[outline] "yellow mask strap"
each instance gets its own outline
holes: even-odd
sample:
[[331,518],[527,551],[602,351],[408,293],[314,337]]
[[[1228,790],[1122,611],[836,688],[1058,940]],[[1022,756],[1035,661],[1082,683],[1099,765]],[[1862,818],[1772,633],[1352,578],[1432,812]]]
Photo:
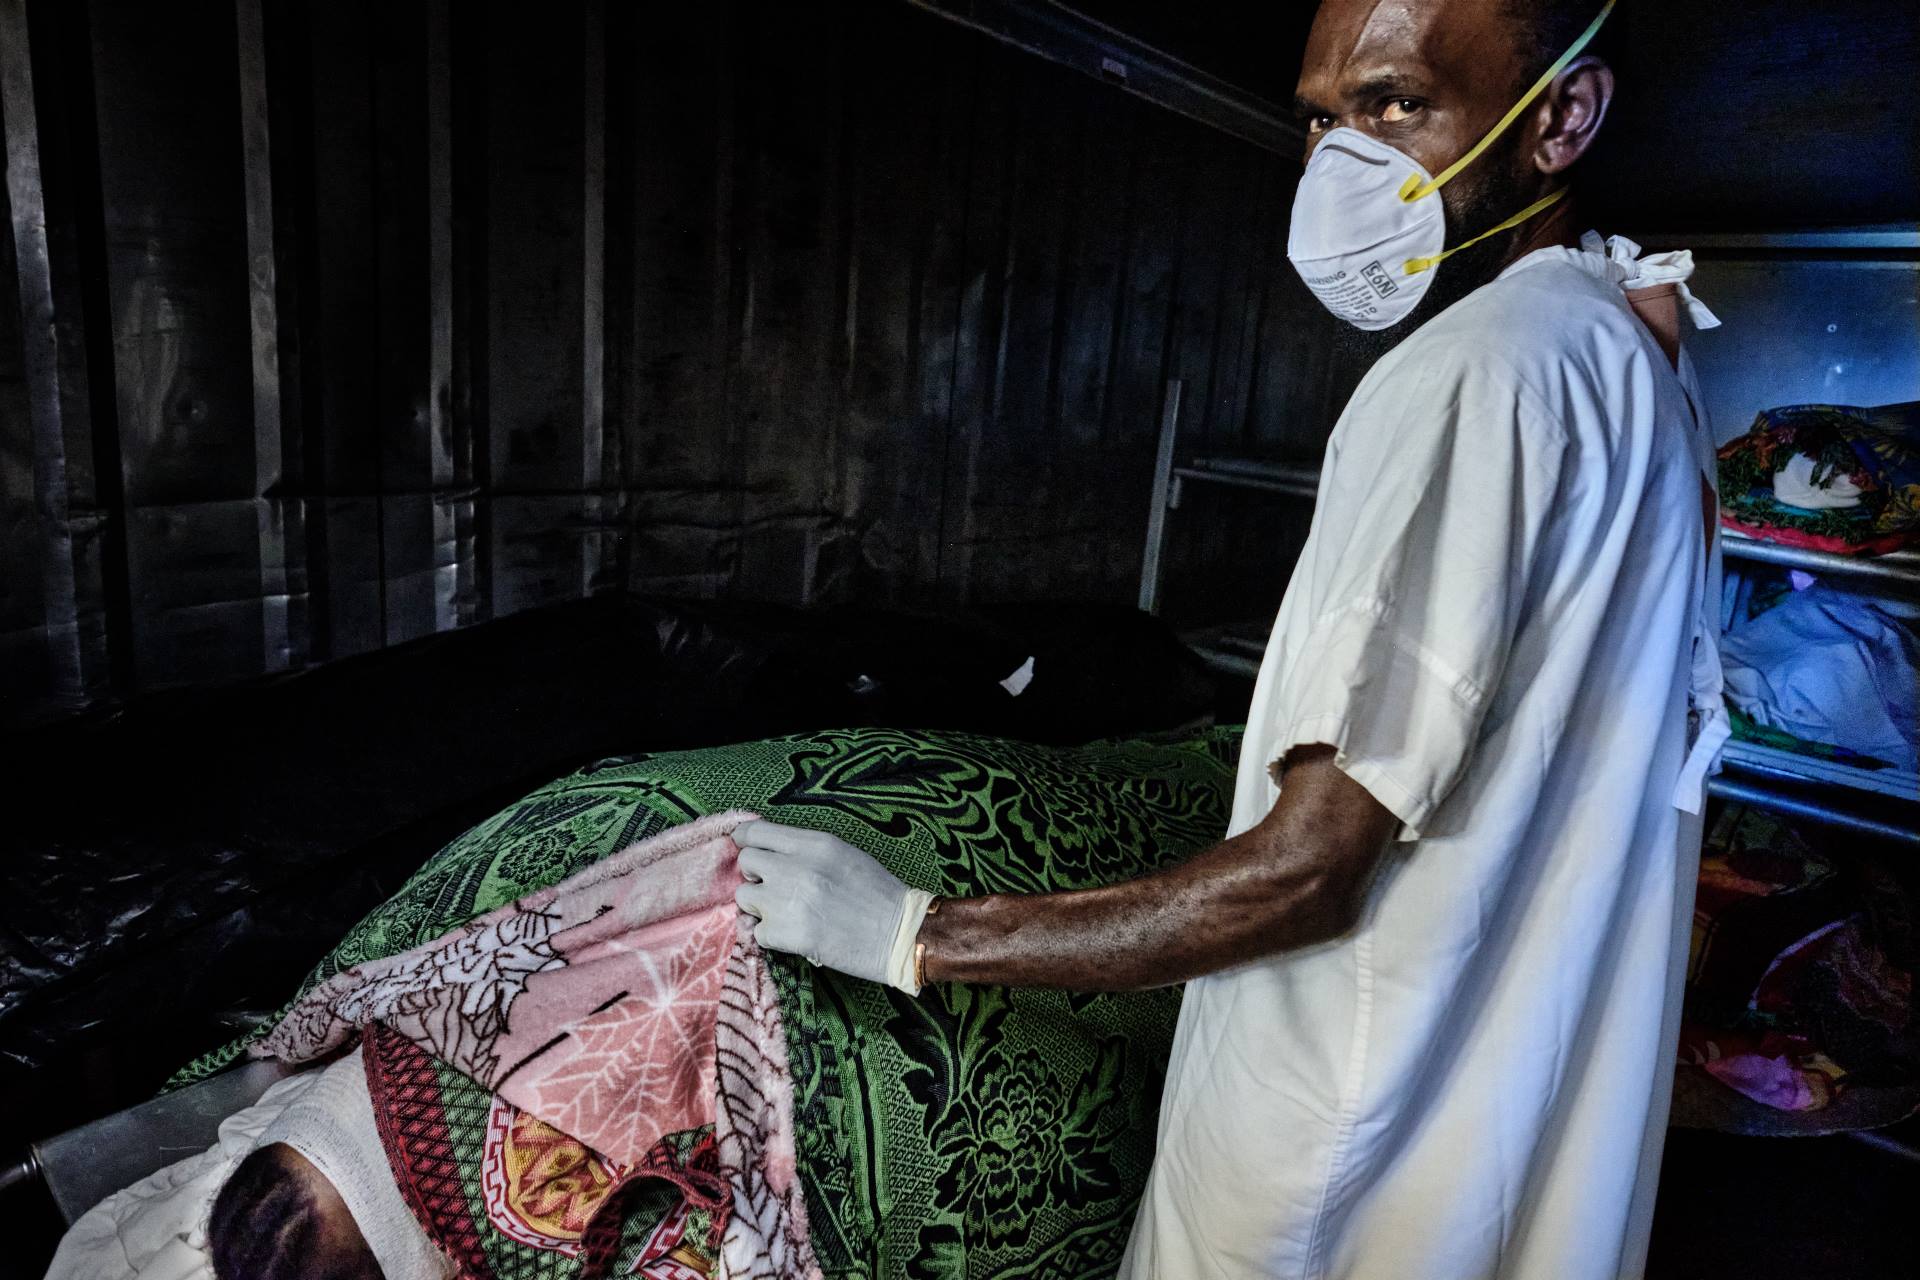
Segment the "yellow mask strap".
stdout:
[[1432,194],[1483,153],[1591,42],[1615,7],[1617,0],[1606,0],[1602,10],[1583,33],[1540,77],[1527,92],[1479,142],[1430,181],[1422,183],[1417,174],[1410,175],[1398,194],[1404,202],[1411,202]]
[[1404,265],[1404,274],[1411,275],[1430,269],[1448,257],[1493,235],[1516,226],[1549,207],[1566,195],[1569,188],[1562,187],[1537,201],[1497,225],[1462,243],[1430,257],[1407,259]]

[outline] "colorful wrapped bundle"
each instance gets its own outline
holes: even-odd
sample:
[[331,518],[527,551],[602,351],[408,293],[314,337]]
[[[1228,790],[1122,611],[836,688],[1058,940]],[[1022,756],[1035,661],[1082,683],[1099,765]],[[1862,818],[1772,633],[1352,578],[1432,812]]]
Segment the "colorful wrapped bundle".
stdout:
[[1920,1109],[1920,1009],[1916,1003],[1911,897],[1899,882],[1867,861],[1854,861],[1844,870],[1779,815],[1733,804],[1723,809],[1705,841],[1697,890],[1679,1058],[1682,1071],[1698,1071],[1775,1112],[1827,1111],[1856,1090],[1863,1095],[1845,1110],[1855,1123],[1891,1123]]
[[1882,554],[1911,544],[1920,533],[1920,402],[1870,408],[1804,404],[1763,410],[1747,433],[1723,446],[1718,453],[1723,525],[1742,534],[1791,546],[1850,555]]

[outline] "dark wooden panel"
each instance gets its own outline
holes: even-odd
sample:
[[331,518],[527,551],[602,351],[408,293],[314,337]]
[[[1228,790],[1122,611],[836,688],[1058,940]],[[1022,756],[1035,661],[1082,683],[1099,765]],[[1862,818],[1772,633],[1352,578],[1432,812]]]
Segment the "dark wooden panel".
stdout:
[[369,76],[374,124],[370,149],[373,208],[372,257],[366,266],[378,301],[370,324],[377,354],[373,374],[373,416],[378,442],[380,532],[386,643],[391,644],[451,627],[462,615],[455,588],[464,567],[448,534],[442,491],[455,484],[446,440],[436,438],[434,410],[433,160],[429,122],[429,94],[438,88],[429,74],[429,19],[426,4],[375,5],[371,15]]
[[630,219],[612,222],[610,240],[627,242],[631,276],[616,293],[630,297],[632,344],[615,363],[617,381],[624,377],[625,481],[632,485],[710,482],[724,466],[721,388],[728,331],[731,244],[722,232],[729,214],[731,127],[723,7],[678,6],[631,30],[624,51],[622,141],[631,158]]
[[1142,104],[1132,104],[1125,255],[1104,424],[1105,455],[1089,461],[1099,470],[1098,492],[1104,505],[1105,536],[1093,550],[1105,570],[1098,597],[1117,601],[1135,599],[1152,489],[1151,479],[1166,391],[1169,348],[1181,260],[1179,233],[1185,205],[1181,180],[1185,122]]
[[1274,260],[1271,227],[1286,220],[1287,211],[1275,202],[1276,166],[1274,159],[1242,148],[1236,166],[1242,176],[1243,203],[1234,212],[1231,231],[1225,245],[1229,266],[1224,278],[1215,361],[1214,398],[1220,445],[1238,455],[1254,451],[1251,399],[1261,355],[1262,315],[1269,278],[1277,267],[1288,265]]
[[[304,142],[312,197],[299,282],[304,311],[302,382],[308,428],[310,483],[324,491],[371,493],[379,491],[382,453],[377,395],[379,314],[372,66],[372,5],[366,0],[306,4],[288,20],[300,23],[308,55],[303,61],[311,96]],[[280,133],[291,150],[295,130],[290,117]]]
[[129,509],[127,520],[138,679],[142,687],[217,681],[265,670],[266,635],[260,590],[257,532],[263,515],[257,500],[243,499],[175,504],[146,504]]
[[[71,612],[63,604],[49,612],[50,637],[71,629],[79,659],[79,682],[59,690],[62,709],[126,693],[133,685],[133,650],[127,570],[124,483],[111,332],[101,319],[111,313],[105,264],[108,243],[102,207],[88,13],[85,5],[27,5],[37,124],[48,294],[53,306],[50,331],[66,485],[73,595]],[[20,280],[23,319],[37,311],[29,274]],[[59,509],[44,491],[39,496],[42,512]],[[6,41],[16,56],[23,52],[16,36]]]
[[[31,399],[23,354],[18,272],[12,203],[5,185],[0,183],[0,399],[0,722],[22,718],[39,709],[58,684],[47,637],[49,603],[42,574],[37,571],[42,555],[42,535],[36,493]],[[0,99],[0,137],[5,137],[5,102]]]
[[494,289],[490,271],[491,229],[486,47],[493,29],[482,7],[443,0],[429,0],[429,72],[437,82],[430,105],[430,153],[435,164],[445,166],[445,191],[430,193],[448,207],[434,207],[433,216],[446,220],[447,314],[450,373],[446,410],[450,482],[476,496],[467,509],[471,559],[462,567],[456,619],[465,623],[493,618],[491,510],[478,496],[493,471],[490,384],[493,355],[490,339]]
[[1012,195],[1007,266],[1007,319],[997,375],[996,411],[988,418],[974,478],[974,503],[995,521],[980,536],[993,540],[1005,534],[1002,512],[1043,508],[1054,496],[1055,441],[1060,427],[1060,380],[1063,349],[1068,343],[1069,255],[1076,225],[1088,122],[1081,95],[1085,82],[1053,66],[1023,58],[1018,67],[1011,182]]
[[[1072,148],[1061,164],[1068,177],[1054,324],[1054,354],[1048,410],[1052,423],[1046,453],[1049,485],[1040,507],[1058,540],[1054,547],[1026,546],[1004,560],[1015,596],[1047,594],[1070,599],[1124,599],[1134,588],[1137,574],[1132,565],[1136,522],[1144,526],[1149,468],[1141,436],[1112,438],[1107,426],[1120,343],[1128,269],[1129,230],[1136,193],[1132,181],[1133,159],[1140,144],[1137,105],[1119,92],[1092,85],[1066,108],[1078,124],[1062,130]],[[1037,593],[1032,583],[1037,576],[1045,583]],[[1034,574],[1035,564],[1047,566],[1044,575]]]
[[711,595],[723,590],[730,562],[732,428],[726,413],[726,374],[731,332],[733,135],[732,55],[727,6],[668,7],[613,33],[623,73],[609,78],[609,113],[618,125],[610,190],[628,212],[621,218],[609,209],[609,315],[626,314],[624,342],[610,326],[608,419],[619,441],[617,474],[634,493],[625,581],[634,588]]
[[[601,513],[594,494],[498,494],[490,500],[495,607],[502,615],[588,594],[583,546],[601,534]],[[423,509],[413,516],[425,524],[432,514]]]
[[1013,165],[1019,116],[1014,104],[1020,84],[1020,58],[1000,47],[975,38],[972,43],[978,59],[971,132],[967,142],[968,181],[961,258],[961,301],[956,313],[955,362],[940,509],[939,586],[946,599],[969,597],[976,518],[977,469],[984,442],[1002,408],[1002,375],[1008,320],[1011,229],[1018,212]]
[[[1229,259],[1222,274],[1208,395],[1197,411],[1205,416],[1190,439],[1195,451],[1311,462],[1318,458],[1350,384],[1337,383],[1332,355],[1335,322],[1305,290],[1285,256],[1286,225],[1299,164],[1289,156],[1254,155],[1220,158],[1249,177],[1245,202],[1228,223]],[[1285,497],[1228,492],[1198,489],[1180,517],[1166,555],[1165,614],[1187,625],[1269,618],[1277,606],[1309,526],[1312,505]],[[1222,214],[1202,214],[1201,225],[1215,224]]]
[[732,592],[747,598],[803,602],[811,597],[817,549],[842,495],[838,368],[844,349],[846,187],[844,29],[850,6],[746,6],[750,19],[735,23],[741,60],[755,71],[732,81],[738,104],[733,222],[739,247],[733,283],[737,330],[727,409],[737,435],[739,557]]
[[362,318],[362,328],[371,329],[376,350],[374,410],[383,490],[424,491],[434,484],[429,385],[431,326],[429,307],[429,246],[426,18],[424,5],[382,3],[373,7],[371,30],[372,145],[374,214],[371,266],[378,302],[373,314]]
[[495,491],[568,490],[581,485],[583,177],[582,9],[578,3],[547,4],[535,14],[522,4],[488,4],[484,93],[487,144],[488,404],[491,473],[484,480]]
[[378,576],[382,565],[377,494],[381,484],[381,442],[377,410],[379,285],[377,273],[371,58],[372,12],[368,3],[293,0],[267,9],[268,87],[273,121],[274,189],[280,265],[282,406],[300,440],[301,449],[287,459],[292,491],[304,494],[356,494],[355,498],[305,502],[308,650],[315,661],[370,651],[386,643]]
[[[541,8],[428,0],[261,0],[264,81],[239,94],[233,11],[215,6],[176,22],[100,0],[84,70],[97,77],[104,232],[104,329],[129,483],[134,638],[144,683],[207,679],[349,654],[486,617],[617,587],[783,601],[944,602],[1134,597],[1161,397],[1170,372],[1188,379],[1188,445],[1297,455],[1316,452],[1341,375],[1281,254],[1293,162],[896,0],[769,6],[742,0],[667,9],[567,0]],[[248,200],[255,246],[272,248],[249,349]],[[278,337],[279,430],[251,399]],[[1194,564],[1232,554],[1237,533],[1199,534]],[[242,153],[242,123],[265,115],[270,135]]]
[[1182,403],[1182,436],[1189,446],[1199,450],[1231,450],[1231,366],[1223,367],[1219,359],[1225,334],[1232,333],[1241,316],[1223,311],[1233,298],[1244,296],[1244,265],[1230,249],[1244,234],[1245,198],[1239,151],[1225,138],[1203,136],[1189,139],[1182,151],[1188,163],[1181,177],[1185,204],[1180,232],[1181,260],[1180,285],[1176,301],[1170,376],[1182,378],[1186,388]]
[[135,505],[229,499],[251,495],[255,486],[239,98],[233,9],[223,5],[159,6],[128,0],[94,0],[91,11],[101,186],[106,213],[107,259],[127,499]]
[[921,600],[933,595],[939,562],[938,500],[946,461],[964,202],[974,63],[972,56],[941,57],[944,32],[900,7],[876,7],[848,33],[848,76],[847,151],[860,159],[848,168],[850,185],[842,390],[845,478],[839,515],[852,527],[827,544],[816,567],[816,594],[832,599]]
[[315,649],[319,651],[321,635],[327,639],[326,657],[344,657],[377,649],[387,643],[381,508],[377,495],[317,498],[309,503],[309,570],[314,614],[323,615],[325,630],[320,632],[322,617],[315,617],[316,636]]
[[962,492],[950,496],[972,507],[968,599],[1021,598],[1040,577],[1032,543],[1060,524],[1055,456],[1060,348],[1065,338],[1063,307],[1064,258],[1080,169],[1077,162],[1086,123],[1069,92],[1083,83],[1059,68],[1023,58],[1016,65],[1011,115],[1005,245],[1003,326],[992,371],[992,409],[982,420]]
[[[22,297],[13,203],[6,184],[0,184],[0,568],[0,721],[20,719],[41,710],[60,683],[48,641],[47,626],[51,611],[43,575],[38,571],[44,549],[36,491],[33,407],[23,347],[22,316],[17,300]],[[26,135],[17,111],[9,135],[6,99],[20,92],[11,86],[0,97],[0,138],[7,139],[10,157],[38,139]],[[0,66],[0,74],[20,75],[17,67]],[[16,165],[9,164],[15,182],[20,179]],[[27,51],[13,50],[16,60]]]
[[140,684],[171,683],[256,671],[270,665],[261,629],[261,588],[250,320],[236,33],[232,6],[168,7],[100,0],[89,8],[109,314],[126,500],[135,672]]
[[1130,133],[1135,145],[1130,159],[1129,226],[1124,292],[1106,424],[1108,439],[1117,446],[1150,453],[1156,446],[1165,387],[1173,306],[1180,273],[1180,228],[1185,204],[1182,180],[1184,122],[1148,107],[1131,103],[1135,124]]
[[1116,368],[1126,315],[1130,244],[1137,190],[1132,179],[1141,144],[1139,104],[1115,91],[1087,93],[1073,109],[1079,117],[1079,144],[1070,164],[1076,171],[1065,238],[1058,368],[1055,381],[1056,459],[1069,475],[1082,473],[1070,460],[1095,454],[1107,447]]

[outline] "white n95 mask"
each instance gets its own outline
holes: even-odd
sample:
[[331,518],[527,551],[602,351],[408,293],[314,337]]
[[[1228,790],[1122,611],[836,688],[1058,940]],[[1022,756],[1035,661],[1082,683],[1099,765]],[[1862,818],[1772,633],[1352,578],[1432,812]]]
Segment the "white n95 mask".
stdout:
[[1363,132],[1344,126],[1327,131],[1314,150],[1295,194],[1287,255],[1306,284],[1329,312],[1363,330],[1380,331],[1405,319],[1425,296],[1434,276],[1433,268],[1450,255],[1532,218],[1565,196],[1563,186],[1493,227],[1451,248],[1445,247],[1445,214],[1438,190],[1481,155],[1590,43],[1618,1],[1609,0],[1586,30],[1484,137],[1436,177],[1409,155]]

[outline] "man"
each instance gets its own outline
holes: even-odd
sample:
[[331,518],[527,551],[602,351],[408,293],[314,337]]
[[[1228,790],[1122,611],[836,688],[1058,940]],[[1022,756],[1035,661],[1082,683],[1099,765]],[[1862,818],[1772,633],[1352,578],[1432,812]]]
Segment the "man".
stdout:
[[1311,289],[1381,352],[1330,438],[1314,527],[1289,585],[1254,693],[1229,839],[1178,868],[1095,891],[931,902],[837,839],[760,822],[742,829],[743,905],[764,945],[917,992],[920,981],[1030,984],[1095,992],[1188,981],[1162,1106],[1156,1162],[1122,1270],[1129,1277],[1578,1280],[1640,1273],[1663,1133],[1706,768],[1723,733],[1705,595],[1713,579],[1711,453],[1690,372],[1638,319],[1623,287],[1648,276],[1627,247],[1582,249],[1567,176],[1602,127],[1613,73],[1584,48],[1613,6],[1552,0],[1324,0],[1298,82],[1311,159],[1296,202],[1289,252]]

